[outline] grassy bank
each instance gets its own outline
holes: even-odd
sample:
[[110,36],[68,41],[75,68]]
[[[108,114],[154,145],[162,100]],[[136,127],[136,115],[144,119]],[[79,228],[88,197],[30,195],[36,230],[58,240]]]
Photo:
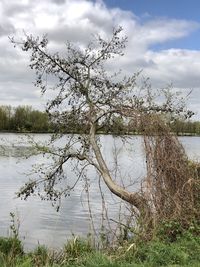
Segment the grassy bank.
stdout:
[[124,241],[123,244],[118,244],[115,248],[111,247],[104,249],[98,249],[91,246],[89,240],[82,240],[76,237],[66,243],[62,250],[58,251],[49,250],[42,246],[38,247],[33,251],[28,253],[25,253],[21,242],[15,238],[0,238],[0,266],[3,267],[53,267],[81,267],[85,266],[92,267],[94,266],[99,267],[141,267],[170,266],[191,266],[195,267],[200,266],[200,237],[189,232],[186,232],[180,236],[177,236],[176,240],[172,242],[166,239],[164,240],[158,238],[148,242],[142,242],[137,240]]

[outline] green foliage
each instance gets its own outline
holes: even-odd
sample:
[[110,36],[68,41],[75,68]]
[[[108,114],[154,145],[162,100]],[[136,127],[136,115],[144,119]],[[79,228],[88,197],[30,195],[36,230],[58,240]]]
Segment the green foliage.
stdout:
[[[0,263],[0,267],[71,267],[81,267],[85,266],[90,267],[94,266],[99,267],[143,267],[174,266],[178,267],[189,266],[200,266],[200,237],[196,236],[187,231],[174,242],[165,241],[157,239],[146,243],[141,241],[134,243],[126,242],[122,245],[112,249],[108,247],[100,251],[91,246],[88,240],[84,240],[75,237],[67,243],[62,251],[56,252],[49,251],[46,247],[42,246],[37,247],[33,252],[25,254],[19,249],[17,253],[11,255],[10,252],[13,245],[20,248],[19,244],[21,244],[19,240],[3,238],[1,238]],[[17,241],[18,246],[16,244]]]
[[10,220],[11,223],[10,228],[12,237],[17,240],[19,236],[19,229],[20,223],[19,225],[19,220],[16,218],[15,213],[11,212],[10,213],[11,222]]
[[11,224],[13,233],[13,237],[7,238],[0,238],[0,267],[17,267],[21,266],[28,267],[44,267],[42,266],[51,267],[81,267],[86,266],[90,267],[94,266],[109,267],[137,267],[172,266],[199,266],[200,260],[200,243],[199,226],[198,222],[191,223],[186,232],[183,228],[181,224],[174,220],[162,223],[156,233],[154,239],[148,242],[144,242],[143,240],[133,236],[132,240],[121,242],[120,244],[116,244],[114,248],[110,248],[109,245],[100,250],[92,246],[89,238],[85,240],[75,236],[67,242],[62,251],[58,252],[54,251],[49,251],[45,246],[38,246],[33,252],[26,254],[24,253],[22,245],[18,238],[18,229],[16,225],[16,220],[14,214],[11,213]]
[[64,252],[63,250],[65,261],[71,264],[72,263],[84,263],[89,254],[91,254],[94,250],[92,247],[90,242],[88,238],[88,240],[79,239],[81,238],[74,236],[74,238],[68,241],[66,245],[64,247]]
[[189,135],[200,135],[200,123],[199,121],[195,121],[185,120],[177,119],[173,121],[174,122],[170,124],[170,126],[173,132],[174,132],[178,135],[186,134]]
[[47,113],[36,110],[33,110],[31,106],[19,106],[15,108],[13,108],[9,106],[0,106],[0,131],[5,131],[26,132],[48,132],[50,129],[50,121],[48,117]]
[[49,259],[48,249],[44,246],[38,246],[33,252],[32,254],[31,252],[32,263],[33,261],[33,266],[45,266]]
[[65,253],[70,256],[76,257],[80,255],[81,254],[89,253],[93,251],[92,247],[89,241],[90,240],[85,240],[78,238],[80,237],[75,236],[73,239],[68,241],[64,248]]
[[11,112],[11,107],[9,106],[0,106],[0,130],[8,130],[10,128]]
[[119,263],[114,262],[105,255],[102,253],[97,252],[89,255],[85,260],[85,261],[77,265],[78,264],[72,265],[65,265],[68,266],[72,267],[78,266],[82,267],[84,266],[91,267],[95,266],[110,267],[118,267],[123,266]]
[[[15,108],[8,106],[0,106],[0,131],[30,132],[47,132],[58,131],[66,133],[88,133],[89,131],[88,125],[86,123],[85,119],[80,117],[79,114],[75,114],[72,112],[65,113],[64,121],[51,121],[47,113],[38,110],[34,110],[31,106],[19,106]],[[106,123],[98,126],[99,132],[110,133],[120,135],[128,133],[133,134],[143,133],[143,129],[137,122],[133,122],[129,124],[125,123],[122,117],[118,116],[113,116],[111,123]],[[169,125],[172,131],[179,135],[185,134],[190,135],[200,135],[200,122],[187,120],[176,119]]]
[[193,236],[200,236],[200,227],[198,222],[196,221],[191,222],[190,224],[186,224],[185,226],[178,221],[174,220],[170,220],[172,221],[166,221],[159,225],[157,230],[156,235],[160,240],[168,242],[174,242],[178,240],[182,237],[186,235],[190,234]]
[[180,222],[173,220],[165,222],[164,222],[160,225],[158,229],[157,236],[161,239],[165,241],[173,242],[177,240],[178,237],[182,234],[184,230]]
[[152,266],[164,266],[170,264],[178,264],[183,265],[187,263],[189,257],[188,253],[183,250],[180,246],[176,246],[171,244],[166,244],[162,242],[158,241],[156,241],[140,247],[135,255],[138,261],[141,262],[147,263]]
[[16,256],[17,255],[23,254],[23,248],[20,240],[12,237],[6,238],[0,237],[0,252],[7,256],[10,255]]
[[6,238],[7,237],[0,237],[0,266],[3,267],[3,266],[7,267],[15,266],[16,260],[18,258],[22,259],[24,254],[24,252],[22,244],[18,237],[19,237],[19,223],[16,219],[15,214],[11,212],[10,214],[11,220],[10,231],[11,229],[11,236]]
[[123,262],[142,264],[145,266],[192,266],[192,264],[200,263],[200,237],[195,236],[188,232],[185,232],[185,234],[181,236],[174,242],[165,241],[158,239],[156,239],[146,243],[141,241],[137,243],[127,244],[118,251],[117,258],[118,261]]

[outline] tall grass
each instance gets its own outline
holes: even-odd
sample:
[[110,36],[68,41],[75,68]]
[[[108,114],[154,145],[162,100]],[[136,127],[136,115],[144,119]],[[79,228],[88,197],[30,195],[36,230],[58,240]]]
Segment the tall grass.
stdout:
[[75,237],[67,242],[61,251],[52,251],[43,246],[37,247],[34,251],[27,253],[24,252],[20,241],[13,237],[11,238],[0,238],[0,266],[3,267],[80,267],[86,266],[91,267],[137,267],[178,266],[176,267],[191,266],[196,267],[200,266],[200,236],[195,236],[190,232],[185,232],[184,234],[178,237],[175,242],[170,242],[167,240],[156,239],[146,243],[134,240],[125,241],[123,245],[101,250],[97,250],[91,246],[88,240],[83,240],[77,237]]

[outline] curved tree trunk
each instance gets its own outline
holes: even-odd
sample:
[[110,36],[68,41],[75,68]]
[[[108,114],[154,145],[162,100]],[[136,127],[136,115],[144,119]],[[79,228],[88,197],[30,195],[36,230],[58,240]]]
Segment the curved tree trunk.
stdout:
[[133,193],[116,184],[113,180],[111,176],[107,166],[104,160],[101,152],[96,140],[95,135],[95,125],[92,125],[90,131],[90,142],[96,158],[99,167],[98,169],[105,183],[108,187],[111,192],[120,198],[124,200],[138,209],[139,212],[149,216],[150,214],[150,210],[147,203],[146,199],[140,194],[137,192]]

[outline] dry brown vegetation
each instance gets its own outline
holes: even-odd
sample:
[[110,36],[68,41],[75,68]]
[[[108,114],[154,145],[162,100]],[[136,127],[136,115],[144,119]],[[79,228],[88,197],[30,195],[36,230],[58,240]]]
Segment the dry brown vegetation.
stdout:
[[144,141],[146,157],[147,171],[147,175],[143,182],[141,193],[146,200],[148,212],[147,211],[148,217],[144,218],[143,222],[146,221],[151,224],[150,232],[161,223],[167,221],[176,221],[180,223],[183,228],[187,228],[191,223],[200,219],[199,199],[200,193],[200,179],[199,172],[200,168],[198,163],[194,163],[190,162],[181,143],[175,135],[171,133],[169,128],[164,121],[157,116],[153,115],[148,117],[148,121],[145,117],[140,121],[144,126]]

